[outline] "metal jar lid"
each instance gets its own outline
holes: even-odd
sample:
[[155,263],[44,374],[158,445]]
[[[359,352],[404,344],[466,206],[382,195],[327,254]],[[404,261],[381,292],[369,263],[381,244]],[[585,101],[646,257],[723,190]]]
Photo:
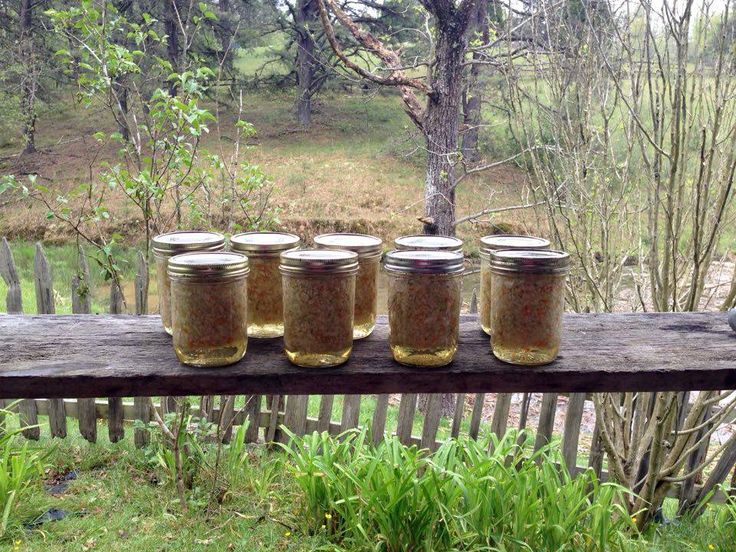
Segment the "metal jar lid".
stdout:
[[280,269],[283,274],[355,274],[358,269],[358,254],[350,251],[325,249],[306,249],[288,251],[281,254],[280,259]]
[[314,239],[315,244],[323,248],[335,250],[346,250],[356,252],[361,259],[376,258],[380,257],[382,253],[382,240],[377,237],[365,234],[351,233],[330,233],[316,236]]
[[530,250],[549,249],[550,245],[550,241],[544,238],[524,235],[488,235],[480,238],[480,252],[488,256],[492,251],[501,250]]
[[299,236],[293,234],[281,232],[246,232],[234,235],[230,239],[231,249],[248,255],[265,256],[275,256],[279,255],[283,252],[298,247],[301,241]]
[[490,262],[492,272],[505,273],[525,273],[548,274],[565,274],[569,271],[570,259],[569,254],[562,250],[503,250],[490,252]]
[[171,256],[194,251],[217,251],[223,249],[225,244],[225,237],[221,234],[216,232],[200,231],[176,231],[173,232],[161,234],[153,238],[152,243],[154,253],[163,256]]
[[415,250],[396,250],[386,253],[384,267],[388,272],[430,274],[458,274],[464,271],[464,258],[462,253],[447,251]]
[[462,252],[463,241],[459,238],[447,236],[423,235],[411,235],[395,238],[394,243],[397,250],[424,250],[441,251]]
[[195,252],[177,255],[169,259],[168,266],[168,274],[171,279],[184,279],[202,281],[218,281],[236,279],[247,276],[249,270],[247,256],[238,253],[228,252]]

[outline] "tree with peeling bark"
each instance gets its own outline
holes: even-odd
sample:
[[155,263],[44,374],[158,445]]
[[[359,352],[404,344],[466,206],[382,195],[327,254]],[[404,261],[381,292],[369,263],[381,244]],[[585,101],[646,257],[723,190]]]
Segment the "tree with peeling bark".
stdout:
[[36,105],[39,78],[33,39],[34,8],[38,6],[31,0],[21,0],[19,14],[20,32],[18,44],[19,58],[25,69],[21,83],[21,103],[22,129],[24,140],[23,154],[32,153],[36,151],[35,143]]

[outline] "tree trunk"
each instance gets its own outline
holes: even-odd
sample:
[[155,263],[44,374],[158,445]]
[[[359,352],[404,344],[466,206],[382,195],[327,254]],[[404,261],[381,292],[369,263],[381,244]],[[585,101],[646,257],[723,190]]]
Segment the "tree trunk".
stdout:
[[[180,39],[179,18],[177,14],[181,14],[177,0],[166,0],[164,4],[164,25],[167,38],[167,56],[172,68],[172,73],[178,73],[180,70],[179,64],[180,52],[179,37]],[[171,80],[168,85],[169,93],[172,97],[177,95],[178,84],[176,80]]]
[[20,15],[20,31],[19,46],[20,60],[25,69],[21,84],[21,114],[23,122],[24,149],[22,153],[32,153],[36,151],[35,144],[35,124],[36,120],[35,101],[37,89],[37,69],[34,58],[32,33],[33,13],[33,5],[32,0],[21,0]]
[[[117,105],[115,106],[119,114],[115,116],[120,134],[125,142],[130,141],[130,133],[128,121],[128,87],[123,76],[117,75],[112,82],[113,99]],[[113,3],[117,11],[121,16],[125,17],[132,4],[132,0],[117,0]],[[116,37],[116,41],[124,46],[128,46],[125,36],[120,33],[115,33]]]
[[[483,86],[481,79],[481,65],[477,63],[471,65],[463,92],[463,123],[461,152],[464,160],[471,163],[477,161],[478,155],[479,130],[481,122],[481,113]],[[483,44],[487,44],[489,39],[488,0],[478,0],[476,12],[470,24],[470,28],[480,39]],[[480,61],[481,52],[473,52],[472,61]]]
[[298,0],[295,15],[295,23],[297,54],[296,66],[297,72],[297,89],[296,112],[299,125],[304,128],[308,128],[311,124],[311,99],[315,92],[315,77],[316,71],[315,42],[312,34],[318,24],[318,8],[315,0]]
[[427,149],[425,188],[425,221],[424,234],[455,235],[455,165],[458,159],[458,134],[462,100],[463,64],[468,42],[466,30],[468,23],[460,24],[455,17],[448,16],[447,18],[438,18],[435,63],[431,76],[431,91],[429,95],[423,126]]

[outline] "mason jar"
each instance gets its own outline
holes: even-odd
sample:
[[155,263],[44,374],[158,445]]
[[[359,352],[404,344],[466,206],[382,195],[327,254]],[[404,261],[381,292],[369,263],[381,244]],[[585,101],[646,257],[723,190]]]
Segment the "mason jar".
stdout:
[[462,292],[463,255],[457,252],[441,251],[393,251],[386,254],[384,268],[389,278],[388,298],[389,344],[394,359],[402,364],[417,366],[442,366],[451,362],[456,352],[458,343],[460,310],[462,302]]
[[353,339],[362,339],[371,334],[375,327],[377,313],[378,295],[378,283],[380,263],[382,252],[382,240],[377,237],[362,234],[342,233],[321,234],[314,238],[315,244],[321,248],[354,251],[358,256],[358,270],[356,278],[355,304],[353,330]]
[[248,303],[247,294],[248,259],[245,255],[229,252],[197,252],[173,256],[168,263],[168,273],[171,285],[171,303],[173,326],[173,344],[177,356],[183,364],[201,367],[223,366],[237,362],[245,355],[247,344]]
[[294,234],[278,232],[248,232],[231,236],[230,241],[232,250],[248,256],[250,272],[248,282],[248,336],[258,338],[275,338],[283,336],[284,330],[283,316],[282,279],[279,270],[281,253],[299,246],[300,238]]
[[519,250],[530,250],[547,249],[551,246],[549,240],[537,237],[518,235],[491,235],[480,238],[480,260],[479,317],[479,322],[482,329],[486,334],[491,335],[490,324],[490,318],[492,306],[491,297],[491,282],[490,255],[493,251],[514,249]]
[[336,366],[347,361],[352,349],[355,290],[358,267],[358,255],[352,251],[322,250],[311,249],[290,251],[281,254],[280,269],[283,283],[284,321],[284,349],[289,360],[296,365],[306,367],[317,367]]
[[463,242],[461,239],[449,236],[425,235],[409,235],[399,237],[394,240],[394,245],[397,250],[426,250],[437,251],[462,252]]
[[198,251],[219,251],[224,249],[225,243],[225,238],[222,234],[214,232],[186,231],[177,231],[159,235],[153,238],[152,243],[155,262],[160,314],[164,329],[170,336],[172,332],[172,316],[170,302],[170,285],[167,273],[168,260],[175,255]]
[[556,358],[560,344],[565,297],[565,284],[570,262],[569,255],[563,251],[549,250],[504,250],[491,253],[490,267],[492,272],[491,293],[491,346],[493,354],[502,361],[522,365],[541,365],[550,363]]

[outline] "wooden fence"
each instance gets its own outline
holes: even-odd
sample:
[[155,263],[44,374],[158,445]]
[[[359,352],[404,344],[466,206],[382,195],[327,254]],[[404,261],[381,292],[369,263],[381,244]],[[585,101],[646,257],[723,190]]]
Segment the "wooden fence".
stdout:
[[[249,421],[246,437],[249,442],[284,440],[284,434],[279,430],[282,424],[298,435],[317,430],[337,434],[359,425],[360,406],[363,399],[360,395],[345,395],[342,400],[342,413],[338,420],[332,418],[335,395],[319,396],[319,410],[316,417],[308,416],[309,395],[247,395],[235,401],[226,397],[202,397],[194,411],[214,421],[224,418],[227,428]],[[171,409],[171,397],[161,397],[152,403],[146,396],[127,399],[113,397],[105,399],[22,399],[16,407],[23,425],[36,426],[39,415],[48,416],[50,436],[65,439],[69,430],[68,419],[77,419],[79,433],[89,442],[97,440],[97,419],[106,419],[110,442],[120,441],[125,435],[125,421],[138,420],[148,423],[152,418],[151,405],[165,413]],[[438,445],[437,434],[442,420],[441,395],[427,395],[422,402],[417,394],[375,395],[375,406],[369,426],[371,437],[377,441],[387,432],[395,433],[403,443],[435,449]],[[605,479],[604,454],[599,436],[600,426],[596,420],[587,454],[580,452],[581,428],[588,398],[585,393],[572,393],[567,396],[561,440],[561,450],[566,464],[581,469],[590,466]],[[509,417],[512,402],[512,393],[497,393],[491,419],[484,420],[485,393],[467,394],[455,394],[453,414],[448,421],[450,436],[455,437],[466,431],[471,438],[478,438],[483,424],[490,422],[488,429],[499,436],[511,425]],[[542,393],[536,427],[530,427],[530,404],[540,396],[523,393],[514,427],[535,429],[535,450],[552,440],[560,395],[555,393]],[[36,244],[34,278],[37,313],[53,314],[55,310],[52,274],[41,244]],[[23,313],[19,276],[7,241],[3,238],[0,248],[0,274],[8,285],[6,301],[8,314]],[[72,309],[75,314],[88,314],[91,310],[89,267],[82,251],[78,255],[79,271],[71,280]],[[148,271],[145,257],[139,254],[135,286],[135,314],[147,313]],[[690,500],[702,491],[696,475],[677,490],[682,500]],[[123,310],[119,286],[113,281],[110,293],[110,313],[119,315]],[[134,429],[134,439],[136,446],[145,446],[149,439],[147,430]],[[396,427],[386,427],[390,405],[398,403]],[[707,454],[709,443],[705,442],[692,453],[692,463]],[[40,439],[40,428],[32,427],[22,433],[29,439]],[[721,483],[733,466],[722,464],[717,467],[724,475],[710,486]],[[419,413],[421,429],[414,433],[415,419]],[[10,402],[0,399],[0,407]],[[420,403],[424,405],[421,413],[417,410]]]

